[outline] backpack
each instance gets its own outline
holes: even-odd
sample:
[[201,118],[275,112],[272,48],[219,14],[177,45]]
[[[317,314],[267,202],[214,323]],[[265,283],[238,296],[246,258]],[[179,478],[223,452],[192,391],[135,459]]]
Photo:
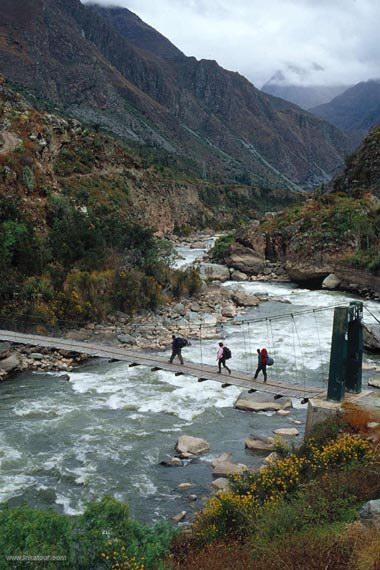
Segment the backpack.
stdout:
[[188,345],[188,341],[186,339],[182,338],[177,338],[177,346],[180,350],[181,349]]
[[225,360],[227,360],[231,358],[232,356],[231,350],[227,347],[224,347],[223,350],[223,356]]
[[267,358],[267,366],[272,366],[274,363],[273,357],[272,359],[269,355]]

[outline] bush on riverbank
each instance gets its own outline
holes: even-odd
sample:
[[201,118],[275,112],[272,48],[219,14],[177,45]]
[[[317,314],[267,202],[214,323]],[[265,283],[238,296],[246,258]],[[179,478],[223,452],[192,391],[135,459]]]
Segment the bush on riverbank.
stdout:
[[212,497],[197,518],[190,538],[179,537],[172,550],[172,567],[202,570],[231,568],[280,569],[286,560],[287,567],[296,569],[325,567],[327,562],[334,561],[329,567],[374,569],[379,551],[380,531],[369,531],[355,526],[359,509],[364,502],[380,497],[380,449],[362,433],[355,414],[350,410],[346,418],[327,422],[319,426],[297,451],[291,452],[256,473],[248,472],[231,478],[231,489]]
[[146,309],[152,309],[183,294],[194,295],[200,288],[200,278],[191,270],[181,272],[172,270],[170,266],[173,256],[173,250],[169,242],[155,238],[152,230],[145,228],[131,220],[130,211],[112,203],[112,194],[106,203],[99,205],[95,202],[80,209],[68,196],[53,196],[48,200],[47,227],[44,233],[39,232],[22,209],[4,199],[0,201],[0,317],[25,317],[53,324],[60,320],[74,324],[92,320],[102,320],[111,312],[119,310],[129,314]]
[[[82,516],[67,516],[58,514],[52,511],[41,511],[27,507],[9,508],[5,507],[0,510],[0,569],[17,568],[43,568],[49,570],[60,568],[74,570],[112,569],[136,570],[164,568],[161,561],[167,552],[174,534],[172,527],[168,524],[159,524],[153,527],[148,527],[131,520],[127,506],[111,498],[106,498],[99,502],[90,504]],[[11,557],[30,557],[30,562],[11,561]],[[42,557],[39,561],[32,557]]]

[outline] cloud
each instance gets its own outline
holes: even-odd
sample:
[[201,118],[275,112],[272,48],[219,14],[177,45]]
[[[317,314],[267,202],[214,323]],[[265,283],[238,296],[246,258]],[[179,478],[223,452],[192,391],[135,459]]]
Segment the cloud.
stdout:
[[278,70],[282,70],[289,81],[304,84],[350,84],[367,79],[380,77],[380,44],[379,39],[380,3],[376,0],[160,0],[97,0],[102,5],[115,5],[127,7],[167,37],[178,47],[188,55],[193,55],[200,59],[214,59],[227,68],[242,73],[260,86]]

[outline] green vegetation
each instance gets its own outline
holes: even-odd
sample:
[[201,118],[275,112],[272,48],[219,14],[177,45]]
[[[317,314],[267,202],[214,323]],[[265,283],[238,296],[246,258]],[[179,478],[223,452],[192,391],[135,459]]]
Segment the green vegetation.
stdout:
[[235,239],[235,235],[236,234],[232,233],[221,237],[217,239],[214,246],[210,252],[210,256],[213,262],[220,263],[224,261],[224,256],[230,246],[234,243]]
[[[0,511],[0,569],[21,568],[67,569],[72,570],[115,569],[136,570],[164,568],[161,561],[167,553],[174,534],[173,528],[168,524],[163,523],[148,527],[131,520],[127,506],[111,498],[106,498],[88,506],[83,515],[75,516],[60,515],[53,511],[41,511],[24,506],[16,508],[4,506]],[[39,560],[19,562],[10,560],[9,557],[47,557],[44,561]]]
[[200,286],[200,280],[196,271],[190,270],[184,273],[170,269],[172,254],[171,245],[166,241],[155,238],[152,231],[132,221],[125,201],[119,199],[119,190],[105,194],[86,198],[82,188],[82,207],[68,195],[53,194],[47,199],[46,212],[47,228],[43,233],[34,227],[32,219],[25,214],[20,203],[4,198],[0,201],[0,301],[2,317],[26,316],[55,324],[59,321],[82,322],[91,319],[102,319],[115,309],[131,314],[141,309],[154,309],[171,298],[195,294]]
[[301,256],[308,256],[317,252],[323,253],[335,248],[345,255],[341,260],[345,263],[375,272],[380,268],[380,261],[379,251],[380,243],[380,205],[377,199],[369,194],[354,197],[346,194],[332,193],[318,195],[313,199],[309,199],[303,204],[294,206],[287,209],[280,215],[263,223],[261,229],[270,233],[281,231],[292,242],[292,250]]
[[316,568],[345,568],[369,570],[375,568],[380,555],[380,530],[369,530],[357,525],[358,510],[365,501],[378,498],[380,493],[380,450],[367,438],[366,427],[369,418],[351,411],[343,418],[331,420],[317,427],[297,451],[281,447],[281,455],[263,469],[230,478],[230,489],[222,492],[210,499],[195,521],[191,537],[178,536],[172,549],[171,567],[202,570],[208,568],[218,569],[231,568],[279,569],[284,567],[284,560],[288,569]]

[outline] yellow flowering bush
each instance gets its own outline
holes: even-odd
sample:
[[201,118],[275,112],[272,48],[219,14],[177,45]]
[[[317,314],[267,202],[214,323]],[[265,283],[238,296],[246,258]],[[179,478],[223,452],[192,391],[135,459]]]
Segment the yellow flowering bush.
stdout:
[[369,441],[357,435],[343,434],[334,440],[328,441],[320,447],[310,440],[303,446],[299,452],[293,453],[287,457],[281,458],[257,471],[248,471],[230,478],[231,490],[220,493],[209,500],[204,509],[198,516],[194,525],[194,530],[198,538],[205,542],[209,542],[229,534],[243,536],[262,511],[276,505],[289,495],[299,489],[301,485],[317,474],[322,474],[334,469],[340,469],[360,463],[369,461],[373,456]]
[[104,552],[101,553],[101,558],[111,570],[145,570],[144,559],[138,559],[134,556],[128,555],[125,547],[120,540],[107,541],[107,547]]

